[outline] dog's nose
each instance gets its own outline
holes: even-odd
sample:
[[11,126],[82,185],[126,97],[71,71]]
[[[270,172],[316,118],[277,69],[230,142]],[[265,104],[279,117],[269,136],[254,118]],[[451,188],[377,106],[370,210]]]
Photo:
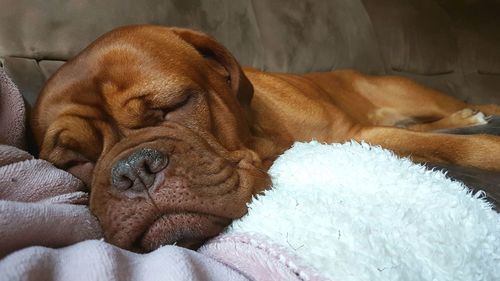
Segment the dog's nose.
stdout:
[[111,171],[111,182],[113,187],[118,190],[121,191],[131,190],[137,192],[144,192],[153,185],[157,173],[166,167],[168,163],[168,157],[161,152],[154,149],[145,148],[132,153],[127,157],[116,162]]

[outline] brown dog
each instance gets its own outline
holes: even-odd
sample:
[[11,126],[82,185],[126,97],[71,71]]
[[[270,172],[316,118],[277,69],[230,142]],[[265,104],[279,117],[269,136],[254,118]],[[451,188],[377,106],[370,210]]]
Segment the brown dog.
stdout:
[[250,69],[243,71],[230,53],[222,46],[204,34],[188,30],[153,26],[134,26],[116,29],[100,38],[59,69],[46,85],[35,107],[32,124],[41,157],[79,177],[91,188],[91,209],[101,222],[107,240],[121,247],[138,251],[149,251],[162,245],[174,243],[188,247],[195,247],[204,240],[219,233],[231,220],[243,216],[250,198],[270,184],[266,171],[276,157],[296,141],[342,142],[353,139],[380,145],[417,161],[454,164],[500,171],[500,137],[485,135],[466,136],[427,132],[441,129],[473,126],[486,122],[479,110],[489,115],[500,114],[499,106],[475,106],[467,104],[402,78],[369,76],[351,71],[342,71],[301,75],[266,73]]

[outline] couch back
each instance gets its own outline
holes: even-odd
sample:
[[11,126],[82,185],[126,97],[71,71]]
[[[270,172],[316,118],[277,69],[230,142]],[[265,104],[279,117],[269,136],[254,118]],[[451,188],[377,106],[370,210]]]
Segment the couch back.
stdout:
[[121,25],[148,23],[193,28],[209,33],[231,50],[241,64],[255,67],[263,70],[301,73],[350,68],[374,74],[386,74],[406,76],[466,101],[478,103],[500,103],[500,12],[500,1],[496,0],[317,0],[202,0],[152,0],[146,1],[124,0],[53,0],[0,0],[0,56],[2,64],[18,85],[29,103],[33,104],[45,80],[66,60],[72,57],[101,34]]

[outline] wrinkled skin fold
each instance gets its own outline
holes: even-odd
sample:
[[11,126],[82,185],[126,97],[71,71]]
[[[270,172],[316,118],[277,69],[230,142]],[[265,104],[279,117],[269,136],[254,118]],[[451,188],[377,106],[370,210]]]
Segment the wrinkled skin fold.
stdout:
[[[233,219],[238,218],[246,213],[246,204],[258,190],[254,190],[255,177],[259,177],[258,171],[253,170],[251,155],[240,151],[233,153],[226,150],[215,142],[211,145],[206,140],[206,136],[202,137],[177,124],[168,124],[161,128],[147,128],[136,131],[138,138],[135,134],[117,144],[97,163],[95,176],[92,183],[91,204],[92,211],[100,218],[100,222],[107,227],[106,235],[108,240],[119,246],[139,251],[150,251],[162,245],[175,243],[181,246],[194,247],[208,238],[216,235]],[[146,192],[130,190],[124,191],[109,190],[111,169],[115,160],[144,147],[156,149],[169,156],[169,162],[166,168],[158,173],[154,183]]]

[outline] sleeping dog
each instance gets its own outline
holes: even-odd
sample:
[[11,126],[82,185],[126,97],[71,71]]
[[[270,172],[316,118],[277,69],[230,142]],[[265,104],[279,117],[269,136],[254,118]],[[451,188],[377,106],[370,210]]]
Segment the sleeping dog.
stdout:
[[301,74],[267,73],[252,69],[242,69],[227,49],[206,34],[186,29],[145,25],[118,28],[102,36],[59,69],[46,84],[36,104],[32,119],[32,126],[41,157],[68,171],[86,183],[91,193],[90,208],[102,224],[106,240],[123,248],[141,252],[150,251],[166,243],[195,248],[208,238],[216,235],[234,219],[243,216],[252,197],[270,185],[270,180],[266,172],[273,160],[296,141],[344,142],[352,139],[378,145],[419,162],[444,163],[500,171],[500,137],[489,135],[465,135],[446,134],[442,131],[486,125],[489,115],[500,115],[500,107],[496,105],[473,105],[465,103],[403,78],[371,76],[352,71]]

